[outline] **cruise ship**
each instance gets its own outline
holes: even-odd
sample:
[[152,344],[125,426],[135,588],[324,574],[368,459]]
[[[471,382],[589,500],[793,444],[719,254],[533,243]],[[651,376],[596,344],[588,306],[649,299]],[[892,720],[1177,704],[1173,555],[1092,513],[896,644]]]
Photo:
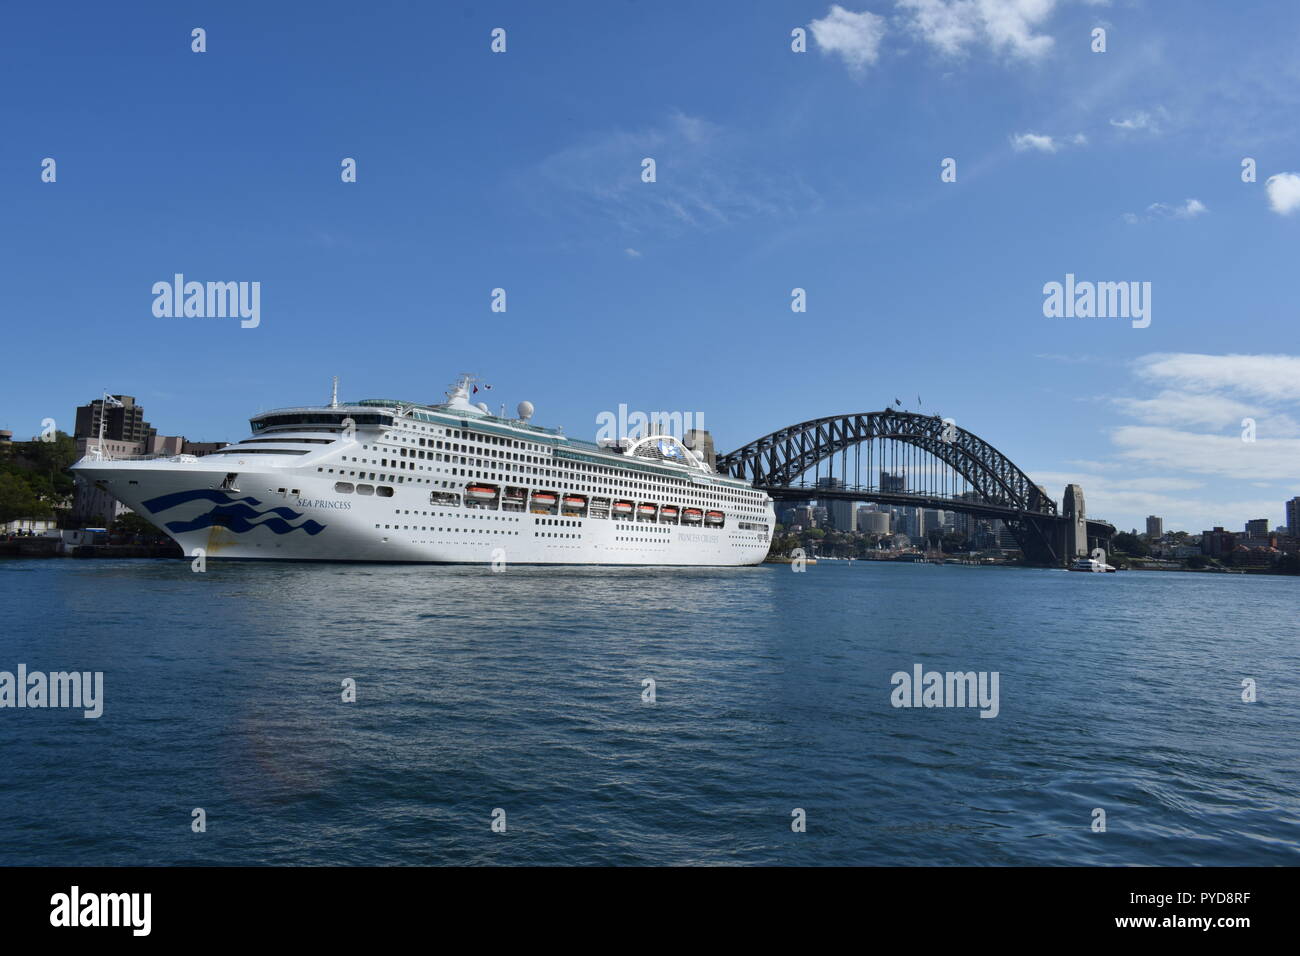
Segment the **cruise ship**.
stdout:
[[701,455],[671,434],[650,434],[587,442],[532,423],[533,405],[521,401],[516,418],[493,415],[484,403],[472,404],[473,378],[464,375],[447,391],[445,403],[429,405],[380,398],[340,404],[336,392],[330,404],[276,409],[252,417],[250,437],[205,456],[110,459],[93,447],[72,469],[166,532],[189,554],[214,558],[442,563],[738,566],[762,563],[768,551],[775,521],[772,498],[743,481],[715,472]]

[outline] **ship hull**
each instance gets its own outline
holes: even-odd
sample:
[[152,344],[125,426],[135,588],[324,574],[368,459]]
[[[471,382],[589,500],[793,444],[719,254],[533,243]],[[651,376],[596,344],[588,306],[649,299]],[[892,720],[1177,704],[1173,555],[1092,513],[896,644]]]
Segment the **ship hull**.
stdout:
[[414,485],[396,485],[388,498],[335,494],[333,477],[318,477],[293,468],[240,469],[235,487],[223,487],[229,465],[202,459],[192,462],[82,461],[74,468],[80,476],[101,486],[174,539],[188,556],[203,555],[205,559],[251,559],[362,562],[523,564],[701,566],[759,565],[767,554],[771,533],[727,527],[686,526],[613,517],[605,519],[539,514],[469,506],[449,507],[432,504],[427,490]]

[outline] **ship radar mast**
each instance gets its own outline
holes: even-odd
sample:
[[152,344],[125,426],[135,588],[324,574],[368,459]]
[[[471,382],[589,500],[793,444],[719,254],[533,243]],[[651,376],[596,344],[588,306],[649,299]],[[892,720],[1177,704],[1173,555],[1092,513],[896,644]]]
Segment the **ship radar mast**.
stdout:
[[485,410],[471,403],[470,399],[477,377],[467,373],[462,373],[446,393],[447,400],[444,404],[447,408],[479,415],[486,414]]

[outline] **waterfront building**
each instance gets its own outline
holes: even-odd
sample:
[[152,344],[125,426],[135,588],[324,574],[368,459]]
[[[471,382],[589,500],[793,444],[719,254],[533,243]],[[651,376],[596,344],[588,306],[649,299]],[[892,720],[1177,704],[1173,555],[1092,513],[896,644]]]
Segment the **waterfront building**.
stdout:
[[1156,516],[1148,516],[1146,520],[1146,533],[1149,539],[1156,540],[1163,536],[1163,518]]
[[1236,536],[1231,532],[1227,532],[1222,526],[1216,526],[1212,529],[1202,532],[1201,541],[1201,553],[1206,556],[1217,558],[1222,558],[1232,553],[1236,546]]

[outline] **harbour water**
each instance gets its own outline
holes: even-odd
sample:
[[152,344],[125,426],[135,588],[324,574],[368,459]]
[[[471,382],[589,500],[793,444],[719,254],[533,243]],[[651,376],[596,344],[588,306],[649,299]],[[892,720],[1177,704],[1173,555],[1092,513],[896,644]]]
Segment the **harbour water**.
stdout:
[[[187,561],[0,561],[0,671],[103,671],[103,717],[65,709],[0,709],[0,864],[1106,864],[1300,864],[1300,625],[1300,584],[1294,578],[1135,572],[1094,576],[1044,570],[848,562],[719,570],[330,565],[218,562],[195,574]],[[893,707],[891,674],[925,670],[999,673],[999,713],[989,720],[972,707]],[[1258,700],[1243,702],[1243,679],[1254,680]],[[207,832],[192,831],[194,809],[205,811]],[[806,833],[791,829],[796,809],[806,812]],[[1094,832],[1095,809],[1105,810],[1106,832]],[[355,681],[356,702],[341,700],[347,679]],[[493,832],[494,810],[504,811],[505,833]]]

